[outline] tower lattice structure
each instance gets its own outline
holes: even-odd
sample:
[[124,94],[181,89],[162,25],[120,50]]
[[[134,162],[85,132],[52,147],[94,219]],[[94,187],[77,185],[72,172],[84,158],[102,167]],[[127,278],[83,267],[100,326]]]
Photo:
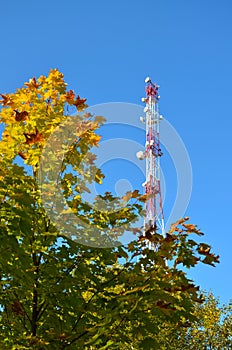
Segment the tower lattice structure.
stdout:
[[145,234],[155,232],[165,235],[163,206],[161,188],[161,177],[160,158],[163,154],[161,150],[160,139],[160,122],[163,118],[159,113],[159,99],[160,97],[158,92],[159,86],[151,81],[149,77],[145,79],[146,87],[145,86],[146,97],[141,100],[146,104],[144,110],[145,114],[146,132],[146,139],[145,150],[142,157],[146,159],[146,180],[143,185],[145,188],[145,193],[147,196],[145,207],[144,230]]

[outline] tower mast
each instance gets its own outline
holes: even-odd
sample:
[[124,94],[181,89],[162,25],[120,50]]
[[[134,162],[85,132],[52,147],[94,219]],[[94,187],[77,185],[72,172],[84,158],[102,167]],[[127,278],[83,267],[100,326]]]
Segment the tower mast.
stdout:
[[[162,199],[161,188],[161,179],[160,158],[162,154],[160,143],[160,121],[162,117],[159,113],[159,108],[158,103],[160,97],[158,93],[159,86],[151,81],[151,80],[148,76],[145,80],[146,86],[145,90],[146,92],[146,97],[141,99],[146,104],[144,111],[146,115],[145,119],[146,127],[146,137],[145,152],[139,152],[137,154],[138,158],[146,158],[146,180],[143,185],[145,188],[145,193],[147,196],[147,200],[145,204],[144,230],[145,234],[148,232],[155,232],[163,235],[165,234],[164,227],[164,219]],[[144,155],[141,157],[141,153]]]

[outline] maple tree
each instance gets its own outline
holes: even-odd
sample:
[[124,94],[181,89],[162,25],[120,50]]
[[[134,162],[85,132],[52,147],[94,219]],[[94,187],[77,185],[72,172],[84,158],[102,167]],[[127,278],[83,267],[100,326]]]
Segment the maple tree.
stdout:
[[175,324],[166,323],[160,324],[160,331],[157,337],[158,337],[159,349],[163,350],[168,349],[186,350],[190,349],[197,350],[227,350],[231,349],[232,341],[232,305],[221,305],[219,299],[215,298],[212,293],[204,294],[204,302],[201,304],[196,303],[194,307],[195,320],[191,322],[184,320]]
[[[144,234],[132,225],[140,215],[146,197],[135,191],[117,199],[109,192],[97,197],[92,207],[82,197],[91,182],[101,183],[104,176],[96,164],[91,148],[98,145],[101,139],[96,130],[104,123],[104,118],[90,115],[86,110],[86,101],[67,88],[63,75],[55,68],[46,76],[31,79],[13,94],[2,94],[0,118],[4,129],[0,146],[0,214],[1,218],[0,225],[1,240],[0,261],[1,290],[0,297],[0,344],[3,349],[132,349],[131,338],[135,339],[137,349],[155,348],[159,325],[157,319],[175,324],[181,319],[194,320],[194,303],[203,301],[198,288],[187,276],[182,267],[193,267],[200,262],[214,266],[219,257],[213,254],[209,245],[197,242],[191,238],[191,234],[202,235],[199,229],[185,218],[175,223],[165,237],[149,230]],[[52,135],[61,135],[63,122],[72,125],[72,135],[64,133],[62,163],[58,176],[62,194],[69,206],[54,214],[70,224],[67,214],[71,211],[80,221],[73,226],[76,231],[69,235],[66,227],[63,231],[50,218],[45,207],[53,203],[56,183],[45,181],[59,162],[59,138],[53,138],[52,146],[58,142],[58,152],[52,163],[42,161],[44,168],[41,176],[40,165],[43,153]],[[134,241],[125,246],[117,245],[118,237],[129,229],[136,233]],[[69,108],[75,108],[77,115],[74,122],[69,117]],[[41,200],[41,191],[46,191],[46,204]],[[39,186],[38,178],[42,176],[43,187]],[[100,243],[107,243],[104,248],[97,245],[100,237]],[[48,155],[53,157],[52,149],[47,148]],[[147,241],[152,243],[152,249],[148,248]],[[19,158],[24,165],[19,165]]]

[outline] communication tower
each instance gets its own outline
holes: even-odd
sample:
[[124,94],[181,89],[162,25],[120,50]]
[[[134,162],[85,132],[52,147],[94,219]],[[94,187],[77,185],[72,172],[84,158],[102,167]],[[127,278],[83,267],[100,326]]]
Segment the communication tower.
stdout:
[[161,188],[161,181],[160,158],[163,154],[161,150],[160,141],[160,121],[164,118],[159,113],[159,106],[158,102],[160,97],[158,93],[159,86],[151,81],[151,80],[148,76],[145,80],[146,86],[145,90],[147,96],[141,99],[146,105],[144,109],[145,117],[140,117],[141,122],[146,122],[146,136],[145,151],[141,151],[137,152],[137,158],[146,160],[146,180],[143,185],[145,188],[145,193],[147,197],[145,204],[144,232],[151,234],[155,232],[163,235],[165,234],[164,227],[164,219]]

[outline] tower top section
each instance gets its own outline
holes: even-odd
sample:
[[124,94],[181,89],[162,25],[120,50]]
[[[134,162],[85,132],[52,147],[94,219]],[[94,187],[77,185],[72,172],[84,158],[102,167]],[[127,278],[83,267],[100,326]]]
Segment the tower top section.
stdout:
[[149,99],[153,100],[156,103],[158,103],[160,97],[158,92],[159,86],[151,81],[150,77],[148,77],[145,79],[146,87],[146,101],[143,102],[148,102]]

